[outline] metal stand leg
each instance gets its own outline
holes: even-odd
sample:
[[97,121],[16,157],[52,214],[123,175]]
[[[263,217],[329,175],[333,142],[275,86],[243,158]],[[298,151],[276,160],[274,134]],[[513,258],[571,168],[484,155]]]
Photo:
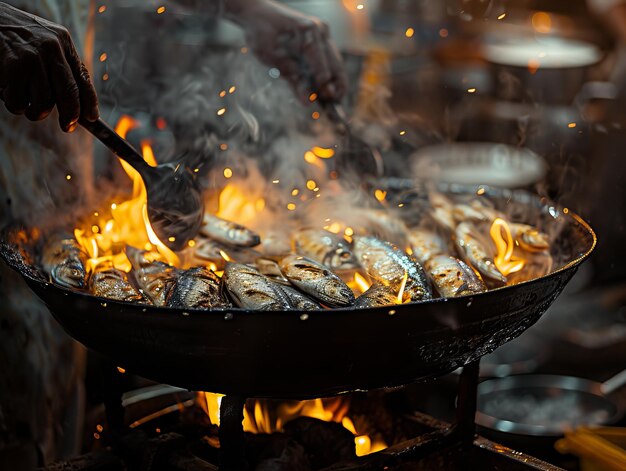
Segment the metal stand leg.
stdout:
[[456,412],[455,434],[465,443],[473,443],[476,428],[475,423],[475,417],[477,405],[477,389],[479,374],[479,359],[463,367],[459,382]]
[[248,465],[245,454],[245,438],[243,428],[243,409],[245,405],[246,398],[235,396],[226,396],[222,398],[220,409],[220,419],[219,436],[220,440],[219,467],[220,471],[244,471],[248,469]]
[[122,396],[126,390],[126,379],[114,365],[108,363],[103,366],[102,382],[103,390],[103,399],[107,421],[111,434],[114,439],[120,437],[124,432],[124,409],[122,405]]

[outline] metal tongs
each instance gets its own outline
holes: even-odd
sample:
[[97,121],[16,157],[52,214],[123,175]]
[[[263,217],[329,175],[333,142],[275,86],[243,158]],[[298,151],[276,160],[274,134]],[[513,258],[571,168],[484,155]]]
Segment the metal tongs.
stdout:
[[204,211],[203,202],[200,192],[195,184],[193,176],[182,163],[173,163],[161,164],[153,167],[148,164],[132,145],[120,136],[106,123],[100,119],[92,122],[79,118],[79,123],[115,154],[134,168],[140,175],[145,185],[147,193],[147,213],[151,225],[158,238],[166,245],[174,250],[180,250],[196,235],[202,222]]
[[334,124],[338,133],[342,135],[344,139],[339,150],[337,160],[337,167],[345,169],[350,169],[364,175],[379,177],[383,176],[384,168],[383,160],[379,151],[368,144],[362,139],[353,133],[351,127],[348,117],[342,105],[336,102],[326,101],[320,101],[321,106],[329,120]]

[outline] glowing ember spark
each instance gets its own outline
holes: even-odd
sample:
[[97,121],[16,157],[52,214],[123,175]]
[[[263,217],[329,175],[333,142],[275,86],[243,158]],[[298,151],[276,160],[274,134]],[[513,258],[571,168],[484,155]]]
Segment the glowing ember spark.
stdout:
[[525,260],[513,257],[514,245],[514,241],[509,227],[506,221],[500,218],[496,218],[493,222],[490,231],[490,235],[497,249],[497,253],[494,258],[494,262],[499,271],[506,276],[522,269],[525,264]]
[[312,147],[312,151],[317,157],[325,159],[333,157],[335,153],[333,148],[325,148],[317,146]]
[[405,272],[399,289],[396,302],[398,303],[396,304],[402,304],[406,284],[408,277],[408,272]]
[[467,89],[468,93],[474,93],[476,92],[476,88],[469,88]]
[[231,169],[227,167],[226,169],[225,167],[223,173],[224,177],[228,179],[232,177],[233,173],[232,169]]
[[503,13],[497,17],[498,20],[502,20],[503,19],[506,17],[506,13]]
[[296,209],[296,205],[293,203],[288,203],[287,205],[287,209],[290,211],[292,211]]
[[236,90],[236,86],[231,86],[228,91],[231,94],[235,92]]
[[409,38],[413,37],[413,36],[415,32],[414,28],[410,27],[406,29],[405,34],[406,37]]
[[346,227],[345,231],[344,229],[344,234],[349,237],[353,236],[354,234],[354,230],[350,227]]
[[574,128],[578,125],[574,122],[568,123],[568,128]]
[[104,13],[107,9],[106,5],[101,5],[98,9],[98,13]]
[[374,195],[377,200],[381,202],[385,200],[387,192],[379,189],[377,189],[376,191],[375,189]]
[[108,56],[107,57],[107,53],[102,53],[99,57],[100,62],[104,62],[106,61]]
[[314,111],[311,115],[312,119],[316,120],[320,118],[320,113],[316,111]]
[[216,114],[219,116],[221,116],[225,114],[226,110],[226,108],[222,108],[218,110]]
[[165,12],[166,10],[165,6],[161,6],[159,7],[158,7],[156,11],[158,13],[156,14],[161,14]]
[[311,93],[309,96],[309,100],[310,102],[314,102],[318,97],[319,96],[315,93]]
[[308,180],[306,184],[306,185],[309,190],[313,190],[317,185],[315,181],[313,180]]
[[304,155],[304,160],[308,163],[317,167],[321,169],[324,169],[324,164],[322,160],[318,157],[311,151],[307,151]]
[[223,250],[219,250],[221,256],[225,261],[229,262],[233,261],[231,257],[224,251]]

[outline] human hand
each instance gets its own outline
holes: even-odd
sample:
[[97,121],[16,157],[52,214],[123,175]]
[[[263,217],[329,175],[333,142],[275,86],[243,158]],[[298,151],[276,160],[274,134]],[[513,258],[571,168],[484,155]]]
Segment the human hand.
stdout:
[[282,76],[291,84],[298,98],[307,104],[311,94],[316,93],[322,100],[336,102],[342,98],[347,88],[347,80],[340,54],[330,38],[327,25],[318,19],[310,17],[270,0],[233,0],[226,4],[228,17],[238,24],[244,29],[248,44],[258,58],[266,64],[277,68]]
[[24,114],[29,120],[36,121],[47,117],[56,104],[59,114],[59,122],[61,129],[67,132],[73,131],[80,116],[92,122],[99,117],[97,96],[86,68],[80,59],[68,31],[64,27],[0,2],[0,96],[9,112],[16,114]]

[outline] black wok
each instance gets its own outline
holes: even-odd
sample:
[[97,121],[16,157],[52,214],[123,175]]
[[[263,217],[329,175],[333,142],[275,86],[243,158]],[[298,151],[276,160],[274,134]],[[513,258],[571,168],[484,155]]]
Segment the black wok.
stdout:
[[[540,318],[595,247],[595,236],[591,228],[577,216],[521,191],[487,190],[487,195],[501,206],[514,206],[516,214],[525,213],[524,221],[563,226],[554,244],[561,255],[555,254],[556,268],[551,274],[537,279],[471,296],[363,310],[342,309],[312,312],[259,312],[237,309],[202,311],[149,307],[107,300],[68,290],[52,284],[29,262],[29,254],[6,237],[0,248],[0,253],[10,266],[21,274],[32,289],[48,306],[52,314],[74,339],[132,372],[158,381],[187,388],[248,397],[268,397],[301,399],[326,396],[351,391],[397,386],[447,373],[490,352],[519,335]],[[475,194],[475,189],[449,187],[451,193]]]

